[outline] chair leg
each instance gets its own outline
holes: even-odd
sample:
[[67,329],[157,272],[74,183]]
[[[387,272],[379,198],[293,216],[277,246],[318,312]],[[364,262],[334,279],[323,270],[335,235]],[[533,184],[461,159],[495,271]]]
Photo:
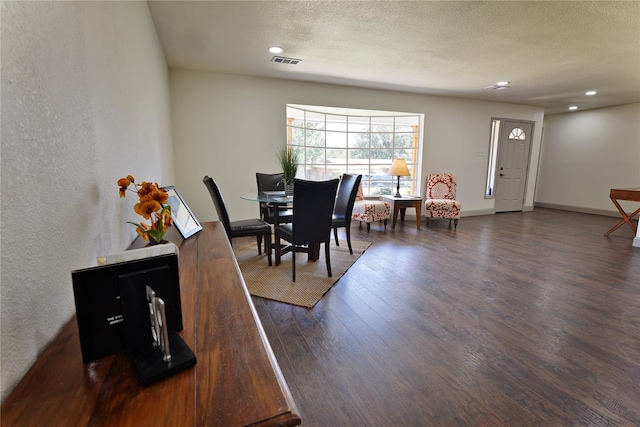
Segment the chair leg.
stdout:
[[388,220],[386,219],[382,222],[384,222],[384,228],[386,231],[387,225]]
[[430,221],[429,217],[426,217],[426,226],[428,227],[430,223]]
[[336,244],[336,246],[339,246],[338,235],[337,231],[337,227],[335,227],[333,228],[335,240]]
[[329,245],[330,241],[329,240],[324,243],[325,247],[325,255],[327,267],[328,277],[332,277],[331,265],[330,260],[330,254]]
[[274,236],[275,240],[275,265],[278,266],[281,264],[281,244],[279,236],[277,236],[277,232]]
[[371,223],[367,222],[367,227],[366,225],[367,230],[367,233],[369,233],[370,229],[370,224]]
[[359,221],[359,229],[363,228],[362,227],[362,221]]
[[451,228],[452,219],[449,219],[449,228]]
[[271,266],[273,265],[272,262],[271,234],[270,232],[267,234],[265,234],[265,251],[267,254],[268,261],[268,265]]
[[292,248],[292,280],[295,284],[296,278],[296,253],[295,246],[293,243]]
[[353,252],[350,237],[350,224],[348,224],[346,228],[346,239],[347,241],[350,254],[353,254]]
[[454,219],[454,228],[457,228],[458,223],[458,219]]
[[[257,246],[258,250],[258,254],[261,255],[262,251],[261,249],[262,247],[262,235],[256,235]],[[266,251],[266,246],[265,248],[265,253]]]

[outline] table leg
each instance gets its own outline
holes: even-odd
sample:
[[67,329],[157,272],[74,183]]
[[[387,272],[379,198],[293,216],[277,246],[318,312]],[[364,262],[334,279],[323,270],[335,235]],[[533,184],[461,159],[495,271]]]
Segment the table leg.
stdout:
[[319,259],[320,249],[320,244],[312,244],[308,246],[308,261],[316,261]]
[[635,226],[631,221],[634,217],[640,213],[640,208],[634,211],[629,217],[619,204],[616,199],[611,199],[616,208],[622,216],[622,220],[604,234],[606,236],[610,235],[614,231],[624,224],[627,223],[635,235],[637,234],[637,230]]
[[416,203],[415,207],[416,213],[416,217],[417,229],[420,229],[421,215],[421,207],[422,203],[421,201],[417,203]]
[[392,225],[392,229],[395,229],[397,221],[398,211],[395,202],[392,207],[393,207],[393,212]]

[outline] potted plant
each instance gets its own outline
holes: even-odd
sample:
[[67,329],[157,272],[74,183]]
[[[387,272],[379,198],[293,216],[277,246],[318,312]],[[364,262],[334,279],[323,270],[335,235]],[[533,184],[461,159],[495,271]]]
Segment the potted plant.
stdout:
[[299,156],[291,147],[285,146],[278,149],[277,156],[282,168],[284,174],[285,194],[288,195],[293,195],[293,188],[294,180],[297,174],[299,163]]
[[136,226],[136,233],[152,245],[165,242],[163,237],[172,223],[171,208],[167,203],[169,195],[164,188],[150,182],[135,183],[134,177],[130,175],[126,177],[118,180],[119,194],[121,198],[125,197],[127,190],[136,193],[139,198],[139,203],[135,204],[134,211],[145,219],[150,220],[151,224],[128,222]]

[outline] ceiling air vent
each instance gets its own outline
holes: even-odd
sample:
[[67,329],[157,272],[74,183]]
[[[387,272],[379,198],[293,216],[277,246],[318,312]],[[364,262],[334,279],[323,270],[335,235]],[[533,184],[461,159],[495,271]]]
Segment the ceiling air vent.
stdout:
[[292,58],[277,56],[272,56],[274,57],[270,60],[273,62],[285,64],[288,64],[295,65],[302,61],[301,60]]
[[486,90],[501,90],[510,88],[510,86],[502,85],[494,85],[483,88]]

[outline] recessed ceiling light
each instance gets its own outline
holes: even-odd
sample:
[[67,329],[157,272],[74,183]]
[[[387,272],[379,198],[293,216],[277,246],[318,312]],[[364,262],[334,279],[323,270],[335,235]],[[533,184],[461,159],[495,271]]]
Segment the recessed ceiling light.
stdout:
[[272,46],[270,47],[269,48],[269,52],[276,54],[282,53],[284,51],[283,48],[282,48],[278,46]]
[[597,91],[593,91],[594,90],[590,91],[587,91],[585,94],[585,95],[590,96],[597,94]]
[[578,106],[571,106],[570,105],[569,110],[577,110],[578,108]]
[[506,86],[510,84],[510,82],[508,81],[500,81],[495,84],[498,86]]

